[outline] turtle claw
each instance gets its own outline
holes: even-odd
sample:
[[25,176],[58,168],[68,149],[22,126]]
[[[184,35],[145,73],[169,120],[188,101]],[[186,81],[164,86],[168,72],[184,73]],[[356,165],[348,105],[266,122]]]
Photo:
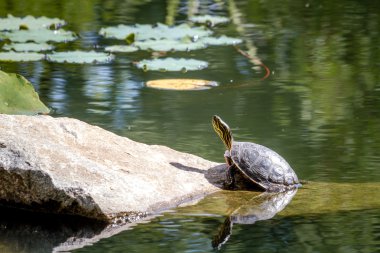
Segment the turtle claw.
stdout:
[[226,183],[223,184],[223,188],[227,190],[231,190],[235,189],[235,184],[231,183],[224,182]]
[[223,188],[228,190],[232,190],[234,187],[234,183],[230,181],[227,179],[223,184]]

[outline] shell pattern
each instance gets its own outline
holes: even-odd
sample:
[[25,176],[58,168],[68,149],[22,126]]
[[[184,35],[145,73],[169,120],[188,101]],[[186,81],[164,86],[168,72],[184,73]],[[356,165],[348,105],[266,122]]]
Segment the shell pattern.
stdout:
[[230,152],[231,158],[237,166],[247,177],[267,191],[281,191],[287,189],[298,187],[299,183],[298,177],[288,163],[278,154],[272,150],[264,146],[258,144],[247,142],[233,142],[233,144]]

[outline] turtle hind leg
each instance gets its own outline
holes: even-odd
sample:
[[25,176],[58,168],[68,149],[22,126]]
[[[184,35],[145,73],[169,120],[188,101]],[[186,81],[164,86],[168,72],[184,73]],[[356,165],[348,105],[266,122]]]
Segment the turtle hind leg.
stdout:
[[234,164],[232,164],[227,168],[226,175],[226,181],[224,185],[225,188],[230,189],[234,189],[236,185],[235,184],[235,176],[237,168]]

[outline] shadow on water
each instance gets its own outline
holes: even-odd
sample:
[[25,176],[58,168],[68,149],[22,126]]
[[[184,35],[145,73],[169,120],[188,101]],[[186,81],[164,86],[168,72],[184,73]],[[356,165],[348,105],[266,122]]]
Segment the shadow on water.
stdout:
[[[111,236],[116,236],[123,231],[128,230],[134,224],[129,224],[121,226],[114,226],[96,222],[86,219],[68,216],[63,216],[33,213],[19,210],[1,208],[2,215],[0,219],[0,248],[2,253],[15,252],[55,252],[68,251],[79,249],[110,237]],[[218,248],[227,241],[232,232],[232,226],[234,223],[245,224],[252,224],[260,220],[270,219],[287,205],[296,192],[296,190],[285,193],[261,193],[249,192],[250,199],[239,199],[237,203],[233,195],[230,200],[227,197],[226,201],[231,201],[236,209],[228,214],[228,218],[220,228],[212,243],[213,247]],[[155,217],[150,216],[154,223]]]
[[19,252],[27,252],[36,253],[53,252],[56,247],[66,244],[73,244],[77,240],[82,240],[85,238],[91,238],[101,233],[107,225],[102,223],[87,219],[68,216],[63,216],[44,214],[33,213],[14,209],[8,209],[0,207],[1,216],[0,217],[0,252],[4,253]]

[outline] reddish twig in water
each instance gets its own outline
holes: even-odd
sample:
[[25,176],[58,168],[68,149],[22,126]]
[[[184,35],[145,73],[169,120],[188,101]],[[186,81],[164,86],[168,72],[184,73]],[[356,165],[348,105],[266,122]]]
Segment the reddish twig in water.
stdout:
[[261,63],[260,65],[265,69],[266,73],[260,80],[264,80],[270,76],[270,70],[265,64]]
[[252,63],[253,63],[262,67],[265,71],[266,72],[264,76],[259,80],[264,80],[270,76],[270,70],[260,59],[256,58],[253,57],[246,52],[240,49],[239,47],[235,46],[235,49],[241,54],[252,61]]

